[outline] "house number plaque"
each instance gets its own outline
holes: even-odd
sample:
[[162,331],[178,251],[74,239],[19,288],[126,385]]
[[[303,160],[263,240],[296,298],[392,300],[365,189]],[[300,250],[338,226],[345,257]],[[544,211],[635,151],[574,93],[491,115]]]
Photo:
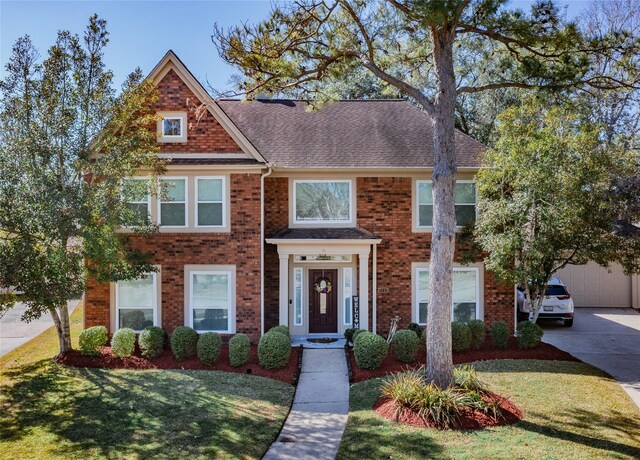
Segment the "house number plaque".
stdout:
[[352,297],[352,327],[357,329],[360,325],[359,316],[359,296],[355,295],[353,296]]

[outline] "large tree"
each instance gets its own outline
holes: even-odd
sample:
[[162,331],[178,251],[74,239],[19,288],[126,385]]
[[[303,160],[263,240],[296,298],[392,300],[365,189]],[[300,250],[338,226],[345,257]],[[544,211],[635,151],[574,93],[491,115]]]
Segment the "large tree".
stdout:
[[[426,141],[434,142],[435,164],[432,172],[434,212],[430,262],[430,301],[427,331],[427,379],[443,387],[453,386],[451,337],[452,272],[456,233],[454,194],[457,170],[454,140],[456,103],[462,95],[507,88],[521,89],[583,87],[609,88],[627,84],[610,76],[593,74],[595,57],[615,51],[620,57],[637,47],[637,38],[628,36],[583,36],[574,23],[563,21],[551,0],[534,4],[529,13],[507,8],[505,0],[399,0],[377,1],[340,0],[298,0],[275,7],[268,19],[254,26],[246,24],[226,30],[215,27],[214,39],[224,60],[241,68],[245,74],[239,88],[250,96],[262,91],[273,93],[296,87],[304,95],[314,96],[325,81],[365,69],[410,98],[432,117],[434,138]],[[483,68],[483,79],[477,84],[458,84],[454,58],[467,50],[459,45],[473,40],[484,42],[496,54],[495,65]],[[412,85],[412,71],[432,74],[433,88],[426,89]]]
[[[89,275],[100,281],[134,278],[153,269],[142,254],[130,248],[126,239],[119,231],[122,226],[131,226],[142,232],[155,230],[152,226],[137,219],[136,211],[125,203],[135,194],[146,193],[147,184],[138,184],[123,191],[125,179],[141,168],[149,169],[152,178],[162,171],[163,166],[157,159],[155,133],[149,129],[155,119],[150,107],[157,96],[151,82],[143,82],[139,70],[128,76],[119,95],[113,89],[113,74],[104,66],[103,53],[109,39],[105,21],[93,15],[82,38],[62,30],[42,61],[27,35],[16,42],[6,67],[6,77],[0,84],[0,262],[0,286],[21,293],[27,306],[23,319],[29,321],[49,311],[57,328],[61,353],[71,349],[67,301],[81,296]],[[14,297],[5,296],[0,303],[0,311],[13,306]]]

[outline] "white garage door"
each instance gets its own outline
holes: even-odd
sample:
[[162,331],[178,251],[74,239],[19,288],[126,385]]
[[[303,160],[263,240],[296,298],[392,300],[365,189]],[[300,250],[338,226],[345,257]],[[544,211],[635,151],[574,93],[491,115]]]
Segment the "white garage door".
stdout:
[[622,268],[617,264],[610,267],[611,272],[595,263],[591,262],[585,265],[568,266],[557,273],[558,278],[566,284],[576,306],[591,307],[630,307],[632,294],[631,277],[624,274]]

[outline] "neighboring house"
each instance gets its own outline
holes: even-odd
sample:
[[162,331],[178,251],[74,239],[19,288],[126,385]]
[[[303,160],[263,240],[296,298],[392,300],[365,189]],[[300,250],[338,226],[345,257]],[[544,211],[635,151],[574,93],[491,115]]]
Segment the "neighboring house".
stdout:
[[[328,104],[319,111],[308,111],[305,102],[286,100],[214,101],[173,53],[169,51],[149,76],[158,84],[160,96],[155,108],[164,118],[158,124],[160,156],[171,159],[166,172],[169,201],[144,197],[131,205],[160,224],[159,233],[148,238],[132,235],[132,244],[150,253],[159,271],[139,280],[109,284],[89,284],[85,299],[85,326],[104,325],[112,332],[121,327],[141,328],[154,323],[170,332],[179,325],[225,334],[246,333],[255,340],[273,325],[288,324],[293,335],[339,334],[352,325],[354,295],[359,301],[359,327],[386,334],[392,317],[400,315],[402,328],[412,321],[424,324],[427,310],[432,208],[430,175],[434,163],[431,118],[406,102],[394,100],[346,101]],[[514,287],[499,285],[480,260],[470,265],[455,264],[452,311],[457,320],[483,319],[489,324],[501,319],[514,327]],[[476,217],[475,177],[484,146],[458,131],[456,138],[459,177],[456,193],[456,211],[460,222]],[[209,109],[199,121],[190,107],[205,103]]]

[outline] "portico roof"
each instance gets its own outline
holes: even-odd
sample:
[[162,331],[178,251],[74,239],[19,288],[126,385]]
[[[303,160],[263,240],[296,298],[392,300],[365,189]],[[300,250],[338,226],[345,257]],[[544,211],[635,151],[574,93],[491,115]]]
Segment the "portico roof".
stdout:
[[272,237],[266,240],[269,244],[314,242],[351,243],[358,243],[377,244],[382,240],[369,231],[361,228],[291,228],[287,227],[279,231]]

